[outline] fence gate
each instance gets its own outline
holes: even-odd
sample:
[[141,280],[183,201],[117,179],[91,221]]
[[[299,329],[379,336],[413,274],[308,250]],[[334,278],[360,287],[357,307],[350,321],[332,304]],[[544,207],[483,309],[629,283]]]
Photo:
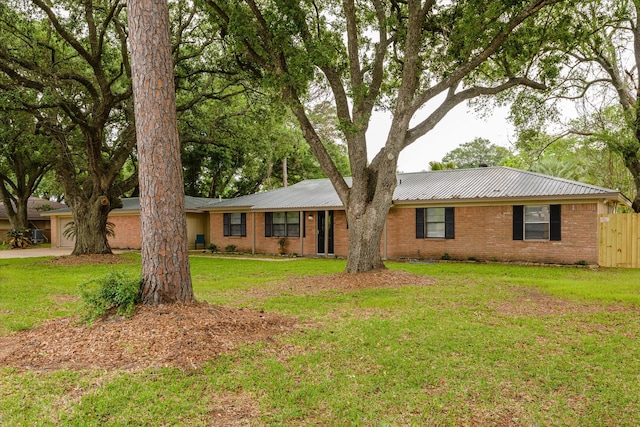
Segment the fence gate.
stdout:
[[600,215],[599,230],[599,265],[603,267],[617,267],[640,268],[640,214],[634,213],[627,213],[623,214],[614,214]]

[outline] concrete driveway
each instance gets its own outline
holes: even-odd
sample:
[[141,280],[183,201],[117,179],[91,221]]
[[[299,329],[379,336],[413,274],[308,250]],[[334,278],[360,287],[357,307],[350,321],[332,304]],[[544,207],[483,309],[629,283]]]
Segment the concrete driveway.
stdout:
[[29,248],[25,249],[0,250],[0,259],[17,258],[45,257],[49,256],[54,257],[62,256],[66,255],[70,255],[73,249],[71,248]]

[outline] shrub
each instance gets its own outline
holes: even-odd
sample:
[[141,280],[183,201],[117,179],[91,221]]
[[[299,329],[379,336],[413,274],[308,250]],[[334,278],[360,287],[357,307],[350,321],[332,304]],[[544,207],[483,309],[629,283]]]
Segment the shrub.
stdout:
[[[72,239],[76,237],[77,233],[77,228],[75,222],[71,221],[65,225],[63,232],[63,237],[68,239]],[[106,237],[115,237],[115,224],[111,222],[106,222]]]
[[230,245],[225,246],[225,252],[235,252],[237,248],[237,246],[233,244],[228,244]]
[[589,265],[587,261],[583,260],[580,260],[575,262],[575,265],[584,266],[585,266]]
[[32,243],[31,238],[31,230],[26,228],[18,228],[10,230],[5,233],[5,242],[12,248],[26,248]]
[[208,250],[212,253],[217,252],[218,248],[216,244],[212,243],[210,243],[207,247]]
[[[85,282],[80,285],[81,295],[84,303],[82,320],[87,323],[91,323],[109,312],[115,311],[116,314],[128,317],[132,315],[135,308],[135,304],[139,302],[140,298],[140,287],[141,279],[138,277],[134,278],[126,276],[122,271],[114,271],[101,278],[95,279]],[[92,284],[96,284],[98,288],[92,289],[87,289]]]
[[450,260],[451,258],[451,257],[448,253],[444,253],[441,258],[443,260]]

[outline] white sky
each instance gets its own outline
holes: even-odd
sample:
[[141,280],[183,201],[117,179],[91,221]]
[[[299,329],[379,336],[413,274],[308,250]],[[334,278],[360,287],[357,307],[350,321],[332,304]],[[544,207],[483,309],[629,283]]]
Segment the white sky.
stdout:
[[[510,148],[515,138],[513,126],[507,121],[509,112],[507,107],[501,108],[494,108],[489,116],[482,119],[465,104],[461,104],[447,114],[433,130],[415,142],[400,154],[398,165],[398,170],[404,172],[416,172],[427,170],[429,161],[440,161],[445,154],[462,144],[471,141],[477,137],[488,139],[494,144]],[[389,113],[383,112],[377,112],[373,115],[367,135],[369,159],[373,158],[384,144],[387,135],[390,122]]]

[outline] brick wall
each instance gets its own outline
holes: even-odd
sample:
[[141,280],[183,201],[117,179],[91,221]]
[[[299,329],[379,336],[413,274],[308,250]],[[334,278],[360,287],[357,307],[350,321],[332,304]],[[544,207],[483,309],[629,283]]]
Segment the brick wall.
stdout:
[[[265,237],[265,212],[249,212],[247,216],[246,225],[247,237],[223,236],[223,213],[210,213],[210,225],[209,240],[217,245],[219,251],[223,251],[226,246],[232,244],[236,246],[238,251],[249,252],[253,250],[257,253],[274,254],[278,252],[278,237]],[[316,229],[317,211],[303,211],[301,218],[301,237],[287,237],[286,251],[290,254],[307,255],[317,255],[317,234]],[[348,231],[346,225],[346,216],[344,211],[334,211],[334,255],[346,256],[348,248]],[[254,227],[254,215],[255,217],[255,249],[254,247],[252,234]]]
[[415,239],[415,208],[395,208],[390,211],[387,226],[387,258],[409,257],[424,258],[441,258],[446,252],[454,259],[467,259],[471,257],[481,260],[524,261],[536,262],[573,263],[580,261],[597,264],[598,249],[597,206],[596,202],[586,204],[563,204],[561,215],[561,241],[513,241],[512,236],[513,205],[455,207],[455,239]]
[[140,249],[142,240],[141,233],[141,226],[139,212],[134,215],[110,215],[108,220],[114,224],[115,237],[109,237],[108,241],[112,249]]

